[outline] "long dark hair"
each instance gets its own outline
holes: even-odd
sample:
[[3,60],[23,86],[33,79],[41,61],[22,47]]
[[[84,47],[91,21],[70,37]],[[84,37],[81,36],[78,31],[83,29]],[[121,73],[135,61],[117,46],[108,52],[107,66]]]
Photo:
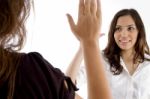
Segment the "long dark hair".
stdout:
[[26,33],[25,22],[29,14],[30,9],[32,1],[30,0],[0,0],[0,88],[2,87],[4,83],[6,83],[8,84],[7,88],[7,99],[12,99],[13,97],[14,90],[15,84],[15,77],[17,69],[17,62],[19,62],[19,56],[17,53],[17,51],[21,50],[23,46],[24,41],[26,36]]
[[137,53],[135,53],[133,61],[135,63],[139,57],[142,60],[139,62],[143,62],[145,60],[150,60],[148,59],[143,55],[145,54],[150,55],[150,52],[149,47],[147,43],[146,38],[145,28],[141,18],[138,12],[134,9],[123,9],[118,12],[117,12],[112,21],[110,25],[110,28],[108,36],[108,43],[105,49],[104,50],[104,54],[106,58],[107,58],[110,65],[110,69],[113,74],[116,75],[120,74],[122,72],[123,68],[120,63],[120,55],[121,50],[117,45],[114,38],[114,34],[117,22],[119,17],[129,15],[132,17],[135,23],[139,33],[138,34],[137,40],[135,46],[134,45],[135,51]]

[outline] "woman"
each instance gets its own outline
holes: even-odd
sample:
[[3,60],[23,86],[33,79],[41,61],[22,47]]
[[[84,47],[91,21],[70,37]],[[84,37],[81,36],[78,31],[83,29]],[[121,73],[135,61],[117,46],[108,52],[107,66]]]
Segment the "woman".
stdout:
[[[45,59],[37,52],[23,53],[19,52],[21,49],[26,35],[25,22],[29,14],[30,8],[32,4],[32,0],[0,0],[0,99],[75,99],[75,91],[77,90],[76,86],[72,83],[71,79],[63,74],[58,68],[55,68]],[[102,82],[102,85],[95,87],[94,83],[89,80],[89,85],[88,83],[89,91],[89,99],[95,99],[95,95],[99,97],[96,99],[101,99],[101,97],[107,99],[111,99],[107,84],[107,81],[105,75],[102,75],[102,79],[94,75],[97,74],[89,71],[92,68],[93,70],[97,70],[102,73],[103,71],[102,65],[100,61],[100,57],[95,55],[99,52],[99,48],[97,44],[97,35],[100,29],[100,24],[99,24],[101,17],[100,9],[99,0],[92,0],[94,1],[86,0],[80,0],[79,11],[79,17],[78,24],[73,24],[73,18],[68,14],[69,23],[74,34],[82,41],[81,43],[84,49],[84,55],[86,60],[87,66],[87,74],[92,76],[88,78],[93,80],[97,79]],[[96,59],[89,62],[90,58],[96,56]],[[91,64],[96,64],[97,64],[95,68],[91,67]],[[95,44],[91,49],[91,45],[89,43],[89,39],[91,44]],[[91,51],[95,51],[95,53],[91,55]],[[86,25],[87,20],[91,23]],[[90,24],[96,23],[92,27]],[[96,90],[98,93],[96,93],[92,90]],[[103,95],[99,95],[100,91]],[[87,10],[91,8],[93,10]],[[103,87],[106,90],[102,90]],[[90,39],[89,36],[87,36],[90,35]]]
[[149,47],[146,40],[146,35],[144,25],[140,16],[135,9],[125,9],[120,11],[115,15],[113,20],[110,26],[110,29],[108,38],[109,38],[107,47],[104,50],[104,55],[106,58],[110,66],[110,71],[112,72],[108,75],[111,75],[107,78],[110,79],[111,87],[113,91],[112,90],[115,99],[117,99],[125,97],[125,99],[131,99],[129,98],[136,99],[149,99],[150,97],[150,89],[148,88],[147,87],[150,80],[149,74],[150,68],[150,54]]
[[[113,99],[149,99],[150,97],[150,88],[148,87],[150,83],[150,78],[149,74],[150,70],[150,52],[149,47],[146,40],[146,35],[144,25],[140,16],[136,10],[134,9],[123,9],[118,12],[115,15],[111,23],[109,32],[108,37],[108,43],[102,54],[104,60],[107,77],[109,82],[113,97]],[[76,79],[77,72],[79,69],[79,65],[82,59],[82,52],[80,48],[79,50],[76,57],[73,61],[68,70],[67,73],[72,79],[74,82]]]

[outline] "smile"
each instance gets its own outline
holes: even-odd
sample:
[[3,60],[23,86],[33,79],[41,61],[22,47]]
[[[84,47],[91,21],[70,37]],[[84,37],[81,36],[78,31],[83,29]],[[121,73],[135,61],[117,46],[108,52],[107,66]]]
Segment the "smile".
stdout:
[[119,40],[119,43],[124,46],[126,46],[129,42],[130,44],[131,40],[125,41]]

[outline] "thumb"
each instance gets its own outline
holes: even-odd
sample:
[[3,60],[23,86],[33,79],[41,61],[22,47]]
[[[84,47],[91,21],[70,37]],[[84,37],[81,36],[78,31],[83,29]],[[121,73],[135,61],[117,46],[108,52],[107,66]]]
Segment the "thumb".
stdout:
[[70,14],[66,14],[67,16],[68,21],[71,29],[73,33],[75,30],[75,26],[76,26],[74,21],[71,15]]
[[101,38],[102,37],[106,34],[104,33],[100,33],[99,37]]

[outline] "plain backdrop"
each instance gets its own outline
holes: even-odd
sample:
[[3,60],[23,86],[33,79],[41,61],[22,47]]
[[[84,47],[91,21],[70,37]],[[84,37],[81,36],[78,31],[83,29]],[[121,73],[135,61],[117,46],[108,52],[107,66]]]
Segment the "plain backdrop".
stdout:
[[[74,56],[79,46],[79,43],[77,39],[76,39],[71,31],[67,20],[66,13],[70,13],[73,17],[76,23],[77,19],[78,9],[78,1],[80,0],[34,0],[34,12],[32,8],[32,11],[27,23],[27,27],[28,31],[26,43],[22,51],[25,52],[37,51],[39,52],[54,66],[61,69],[64,73],[66,69],[69,64]],[[106,33],[104,34],[106,35],[99,39],[101,50],[104,49],[107,43],[107,37],[109,26],[110,23],[115,13],[119,10],[123,8],[135,8],[140,14],[144,22],[147,34],[147,40],[150,46],[150,20],[149,22],[150,15],[148,9],[150,9],[149,1],[147,0],[101,0],[102,6],[102,26],[101,33]]]

